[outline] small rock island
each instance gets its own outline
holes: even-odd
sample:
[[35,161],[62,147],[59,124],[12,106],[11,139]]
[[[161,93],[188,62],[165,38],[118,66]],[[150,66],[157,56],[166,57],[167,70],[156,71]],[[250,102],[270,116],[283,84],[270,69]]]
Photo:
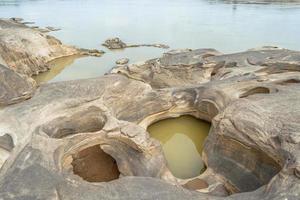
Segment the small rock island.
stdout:
[[116,37],[117,38],[111,38],[106,40],[102,45],[108,48],[109,49],[121,49],[137,47],[153,47],[167,49],[169,48],[169,46],[164,44],[131,44],[129,45],[123,42],[120,38]]

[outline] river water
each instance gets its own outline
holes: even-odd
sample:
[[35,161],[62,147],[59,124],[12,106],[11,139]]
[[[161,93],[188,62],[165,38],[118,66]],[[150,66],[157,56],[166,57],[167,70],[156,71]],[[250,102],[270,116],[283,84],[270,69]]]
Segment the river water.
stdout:
[[53,69],[37,78],[39,82],[52,82],[93,77],[99,76],[109,71],[118,58],[129,57],[131,63],[160,56],[166,50],[162,49],[146,47],[134,48],[118,51],[110,51],[101,46],[102,42],[108,38],[118,36],[127,43],[135,44],[144,43],[164,43],[173,48],[215,48],[225,53],[235,52],[265,45],[275,45],[300,51],[300,6],[293,4],[272,4],[268,5],[248,4],[232,4],[219,0],[118,0],[0,0],[0,17],[21,17],[28,21],[32,21],[41,26],[54,26],[63,30],[50,33],[66,43],[84,48],[95,48],[105,50],[106,54],[100,58],[86,57],[74,59],[60,60],[55,64]]

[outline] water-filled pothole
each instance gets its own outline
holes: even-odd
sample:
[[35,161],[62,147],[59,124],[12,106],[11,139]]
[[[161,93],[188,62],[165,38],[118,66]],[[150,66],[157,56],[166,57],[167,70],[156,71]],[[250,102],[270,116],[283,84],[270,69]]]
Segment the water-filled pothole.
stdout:
[[205,170],[205,166],[203,161],[201,155],[203,144],[205,139],[208,134],[210,127],[210,123],[203,121],[191,116],[186,115],[176,118],[172,118],[159,121],[153,124],[148,127],[148,131],[152,137],[160,141],[162,145],[165,156],[167,161],[168,167],[175,177],[185,179],[195,177],[201,174],[201,172]]
[[118,179],[120,174],[116,161],[109,155],[103,151],[100,147],[100,145],[96,145],[91,147],[90,147],[78,152],[72,156],[73,158],[71,165],[72,163],[74,175],[75,174],[81,177],[85,180],[91,182],[105,182],[110,181],[116,179]]

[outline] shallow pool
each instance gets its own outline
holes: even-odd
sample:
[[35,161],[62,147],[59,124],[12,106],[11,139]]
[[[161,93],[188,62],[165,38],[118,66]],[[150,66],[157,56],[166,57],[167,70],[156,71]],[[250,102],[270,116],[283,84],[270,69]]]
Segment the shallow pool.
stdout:
[[162,145],[163,149],[168,165],[168,167],[175,177],[184,179],[194,177],[200,175],[205,168],[205,166],[201,158],[201,154],[203,145],[205,139],[208,134],[210,128],[210,124],[204,121],[195,118],[191,116],[181,116],[181,117],[162,120],[155,123],[148,127],[148,131],[152,137],[160,141]]

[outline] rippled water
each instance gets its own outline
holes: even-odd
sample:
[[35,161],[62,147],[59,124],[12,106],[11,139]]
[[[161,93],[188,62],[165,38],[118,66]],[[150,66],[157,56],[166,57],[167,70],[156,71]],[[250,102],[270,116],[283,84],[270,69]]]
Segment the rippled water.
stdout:
[[300,6],[293,4],[272,4],[268,5],[232,4],[219,0],[88,0],[1,0],[0,5],[0,17],[21,17],[28,21],[33,21],[40,26],[54,26],[63,30],[50,33],[60,39],[65,43],[85,48],[95,48],[102,49],[107,52],[103,57],[97,58],[88,57],[80,58],[72,61],[68,58],[66,62],[71,64],[64,66],[60,60],[58,68],[41,77],[38,81],[58,81],[74,79],[94,77],[102,75],[113,67],[115,60],[124,57],[130,58],[131,62],[152,58],[160,55],[166,50],[146,47],[140,48],[132,48],[120,51],[109,51],[100,45],[106,39],[117,35],[126,42],[134,44],[145,43],[166,43],[172,48],[192,48],[211,47],[226,53],[240,51],[264,45],[275,45],[300,51]]
[[193,177],[198,176],[205,167],[203,162],[201,158],[201,154],[204,141],[209,132],[210,124],[201,120],[199,120],[191,116],[182,116],[177,118],[161,120],[161,121],[155,123],[148,127],[148,131],[152,137],[160,141],[163,147],[163,150],[168,163],[168,167],[175,177],[184,179]]

